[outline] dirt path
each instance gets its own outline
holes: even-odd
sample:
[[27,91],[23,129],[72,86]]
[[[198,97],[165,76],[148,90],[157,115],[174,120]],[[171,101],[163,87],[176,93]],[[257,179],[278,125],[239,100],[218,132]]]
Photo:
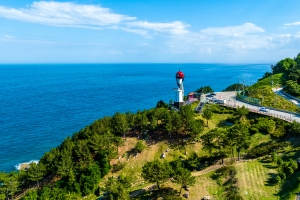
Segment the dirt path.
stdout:
[[[230,165],[229,162],[224,161],[224,164],[218,164],[210,166],[200,171],[198,171],[192,172],[192,175],[195,176],[200,176],[202,175],[218,169],[219,169],[224,166]],[[149,190],[154,189],[156,188],[156,184],[150,184],[152,185],[147,185],[147,186],[141,189],[135,191],[131,193],[130,192],[130,197],[135,197],[139,195],[144,193]],[[236,163],[247,162],[251,162],[257,160],[257,158],[255,159],[245,159],[238,161],[234,162]]]
[[194,176],[199,176],[207,173],[218,169],[226,165],[224,164],[220,164],[222,165],[215,165],[205,168],[204,170],[192,172],[191,174]]

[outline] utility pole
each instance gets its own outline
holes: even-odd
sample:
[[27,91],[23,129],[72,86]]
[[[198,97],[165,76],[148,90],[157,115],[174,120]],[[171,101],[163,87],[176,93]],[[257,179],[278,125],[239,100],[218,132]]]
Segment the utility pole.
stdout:
[[243,95],[244,97],[245,93],[245,78],[242,83]]
[[275,86],[276,84],[275,89],[275,103],[274,108],[276,106],[277,102],[277,94],[278,96],[277,92],[278,82],[277,80],[276,82]]
[[271,65],[271,86],[273,90],[273,73],[274,65]]
[[238,93],[240,90],[240,80],[238,76]]

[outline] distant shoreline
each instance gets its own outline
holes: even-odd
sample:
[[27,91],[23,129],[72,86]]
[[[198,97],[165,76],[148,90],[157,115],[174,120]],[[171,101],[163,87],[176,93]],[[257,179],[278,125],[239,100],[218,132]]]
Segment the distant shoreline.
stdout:
[[27,170],[29,167],[31,163],[36,163],[36,164],[40,161],[38,160],[32,160],[28,162],[21,163],[15,166],[16,169],[20,171],[21,170]]

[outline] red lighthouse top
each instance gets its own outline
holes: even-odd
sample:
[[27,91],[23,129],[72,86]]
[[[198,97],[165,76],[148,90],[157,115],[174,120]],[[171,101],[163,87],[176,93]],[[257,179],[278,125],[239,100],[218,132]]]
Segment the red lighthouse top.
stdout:
[[176,79],[183,79],[184,77],[184,76],[183,72],[179,71],[176,73]]

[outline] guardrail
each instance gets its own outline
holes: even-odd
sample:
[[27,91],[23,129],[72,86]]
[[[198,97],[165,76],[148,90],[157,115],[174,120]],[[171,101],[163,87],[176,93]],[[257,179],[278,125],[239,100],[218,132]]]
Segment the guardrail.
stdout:
[[262,106],[268,109],[274,110],[287,113],[290,114],[296,115],[299,116],[300,114],[298,113],[285,110],[272,107],[265,106],[261,105],[248,102],[238,97],[236,97],[236,100],[252,105],[256,106],[260,106],[262,107]]
[[[283,116],[282,115],[274,114],[268,112],[264,112],[257,110],[249,108],[248,109],[249,111],[255,113],[267,116],[269,116],[277,118],[291,123],[294,121],[300,122],[296,120],[294,120],[290,117],[291,118]],[[232,108],[236,108],[234,109],[242,107],[242,106],[235,105],[225,104],[219,104],[219,105]]]
[[291,95],[287,93],[282,90],[281,91],[282,93],[290,98],[295,100],[299,102],[300,102],[300,99]]

